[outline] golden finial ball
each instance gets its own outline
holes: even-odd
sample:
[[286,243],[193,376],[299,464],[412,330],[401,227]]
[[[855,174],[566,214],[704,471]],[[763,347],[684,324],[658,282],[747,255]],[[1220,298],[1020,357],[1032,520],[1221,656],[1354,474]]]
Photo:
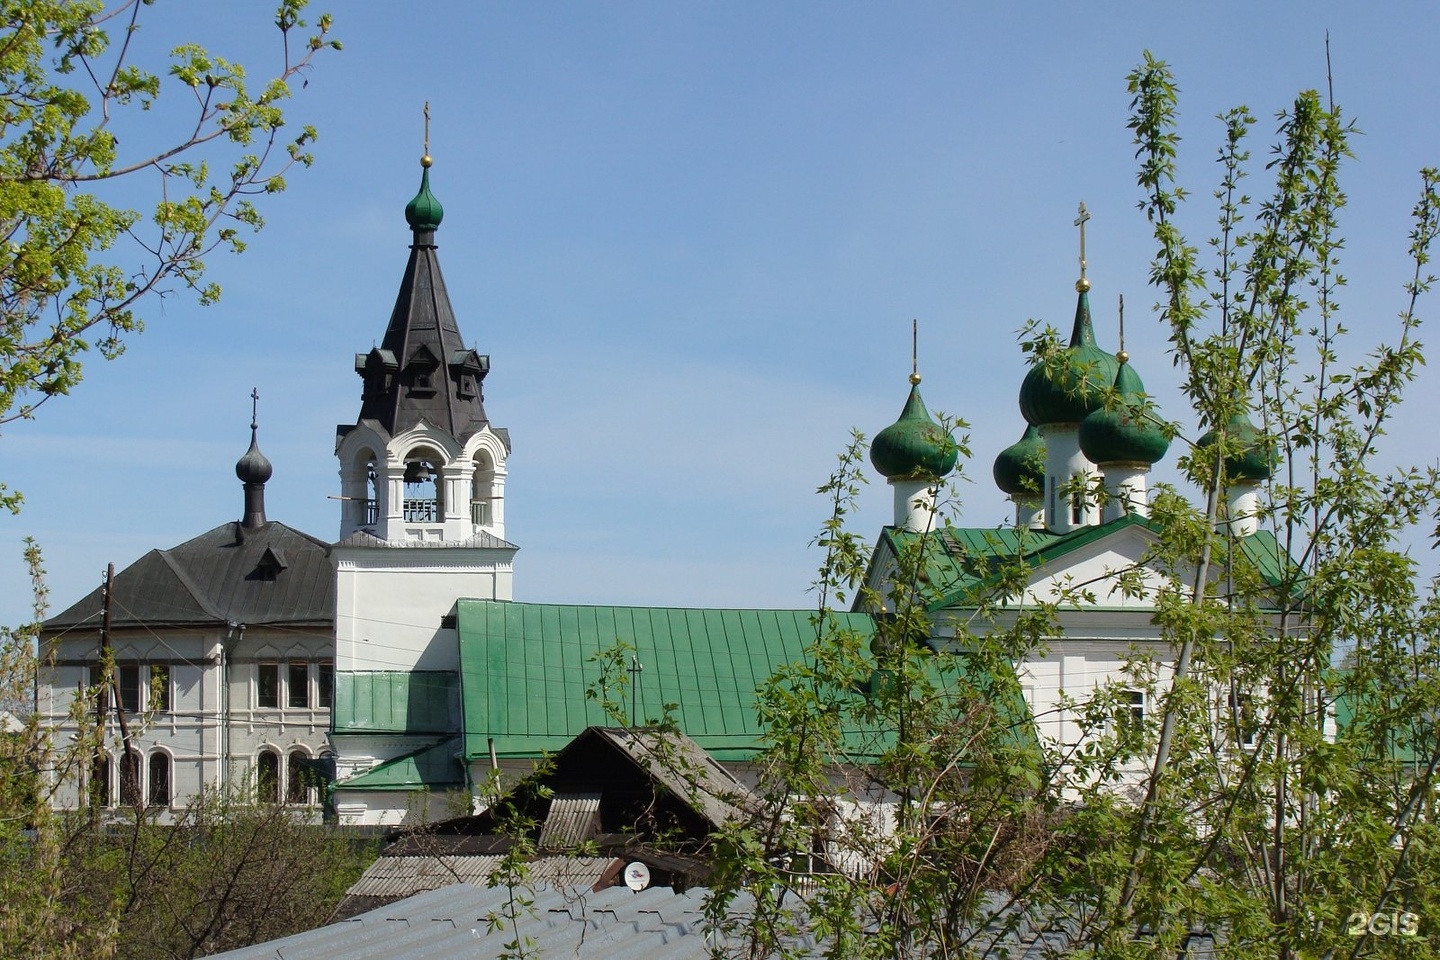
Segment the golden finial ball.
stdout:
[[421,157],[421,163],[422,167],[428,168],[433,165],[433,158],[427,154]]
[[1076,291],[1082,293],[1087,292],[1090,288],[1090,282],[1085,278],[1083,277],[1076,281],[1075,287]]
[[1129,356],[1128,351],[1120,350],[1115,355],[1118,362],[1123,364],[1128,362]]
[[912,373],[909,377],[909,382],[913,385],[918,385],[921,381],[922,377],[918,373]]

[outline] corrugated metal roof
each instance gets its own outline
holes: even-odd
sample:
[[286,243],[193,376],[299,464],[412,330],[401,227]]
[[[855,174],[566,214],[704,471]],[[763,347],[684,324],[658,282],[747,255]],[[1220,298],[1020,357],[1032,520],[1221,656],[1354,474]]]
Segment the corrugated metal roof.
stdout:
[[[153,550],[115,575],[112,622],[115,627],[240,623],[249,624],[328,625],[334,622],[334,578],[326,543],[278,522],[269,522],[257,529],[246,529],[231,521],[168,550]],[[98,626],[103,606],[102,590],[98,589],[44,623],[47,632],[89,623]],[[284,558],[286,566],[270,577],[259,568],[267,551]]]
[[[512,896],[506,887],[484,888],[455,883],[310,932],[215,956],[239,960],[418,960],[425,958],[498,956],[518,932],[503,922],[492,929],[489,919],[502,917]],[[532,939],[538,956],[573,958],[700,960],[710,957],[710,944],[702,923],[702,897],[694,891],[678,895],[669,888],[654,887],[635,893],[621,886],[594,892],[585,887],[537,888],[532,908],[521,913],[519,934]]]
[[599,828],[599,811],[601,795],[598,791],[568,794],[558,793],[553,796],[538,839],[539,848],[543,850],[556,850],[575,847],[597,835]]
[[[428,856],[381,857],[370,866],[347,892],[347,896],[391,898],[403,898],[456,883],[467,883],[487,887],[495,870],[503,860],[502,855],[481,855],[451,856]],[[592,885],[618,861],[615,857],[547,856],[527,862],[526,870],[530,883],[554,886]]]
[[[528,757],[558,750],[587,727],[613,722],[586,692],[600,680],[600,669],[592,657],[623,642],[631,647],[642,669],[633,681],[638,723],[660,715],[666,703],[675,703],[678,726],[718,760],[744,760],[753,755],[764,732],[755,711],[755,690],[782,664],[799,661],[816,636],[815,611],[579,606],[462,599],[457,606],[467,757],[483,757],[493,736],[498,755]],[[840,625],[868,636],[874,631],[869,614],[836,614]]]
[[[710,931],[703,919],[705,888],[693,888],[681,894],[657,885],[635,893],[622,886],[593,891],[584,887],[536,887],[530,908],[522,909],[517,928],[503,921],[491,927],[491,918],[503,918],[515,895],[509,888],[455,884],[415,896],[313,931],[214,956],[238,960],[427,960],[431,958],[499,956],[517,935],[532,940],[537,956],[590,960],[708,960],[728,943]],[[1017,960],[1045,960],[1075,950],[1081,929],[1072,919],[1032,915],[1022,908],[1005,907],[1006,898],[995,895],[985,913],[991,918],[974,940],[975,955],[1002,956]],[[1179,960],[1210,960],[1215,954],[1215,937],[1193,930],[1181,946]],[[787,956],[819,958],[828,955],[827,946],[802,933],[786,938]],[[731,916],[743,917],[754,913],[754,899],[742,892],[730,903]],[[786,904],[799,931],[808,928],[803,901],[797,897]]]

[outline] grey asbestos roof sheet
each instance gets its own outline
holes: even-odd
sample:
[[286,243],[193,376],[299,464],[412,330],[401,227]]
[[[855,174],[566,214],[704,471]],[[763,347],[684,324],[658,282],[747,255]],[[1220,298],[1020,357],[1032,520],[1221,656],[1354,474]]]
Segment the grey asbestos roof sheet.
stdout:
[[[116,574],[112,617],[115,627],[232,622],[250,624],[328,625],[333,622],[334,582],[327,543],[275,521],[249,531],[231,521],[168,550],[153,550]],[[45,622],[46,632],[90,624],[98,627],[104,603],[100,588]],[[270,575],[277,558],[284,568]]]
[[[392,898],[405,897],[461,882],[482,886],[489,883],[492,874],[503,858],[499,855],[476,855],[444,856],[423,856],[381,857],[370,866],[347,892],[348,896]],[[592,885],[616,862],[614,857],[585,857],[556,856],[539,858],[527,864],[531,882],[555,886]]]
[[[492,931],[489,919],[501,916],[510,896],[505,887],[484,888],[457,883],[306,933],[216,956],[239,960],[420,960],[424,958],[497,956],[516,933],[504,925]],[[622,886],[595,892],[573,888],[537,888],[530,917],[523,919],[520,932],[534,939],[538,956],[576,958],[702,960],[710,955],[701,922],[702,893],[675,894],[670,888],[655,887],[635,893]]]
[[[502,919],[512,894],[504,887],[479,887],[461,883],[439,888],[303,934],[217,955],[234,960],[419,960],[456,957],[492,957],[500,955],[518,931],[502,922],[492,930],[492,921]],[[533,890],[533,906],[521,915],[518,933],[533,940],[537,956],[590,960],[707,960],[715,954],[703,919],[704,887],[680,893],[659,885],[635,893],[622,886],[593,891],[585,887],[538,887]],[[1013,960],[1043,960],[1067,954],[1074,945],[1064,923],[1032,923],[1001,907],[1002,899],[996,899],[995,929],[983,932],[974,943],[975,955]],[[1182,947],[1179,960],[1210,960],[1216,951],[1214,937],[1194,932]],[[805,935],[791,941],[789,957],[824,957],[824,948]],[[741,893],[731,904],[733,914],[744,916],[753,910],[754,900]],[[794,901],[799,925],[804,926],[803,907],[798,899]],[[530,889],[517,894],[531,898]]]

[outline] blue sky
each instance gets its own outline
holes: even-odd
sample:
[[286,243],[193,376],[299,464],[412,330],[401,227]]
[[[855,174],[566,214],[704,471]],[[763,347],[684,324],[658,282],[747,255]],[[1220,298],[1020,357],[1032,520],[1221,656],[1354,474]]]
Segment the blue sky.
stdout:
[[[19,541],[33,535],[45,549],[54,612],[95,586],[109,560],[121,566],[239,516],[243,498],[232,467],[247,445],[251,387],[260,389],[261,446],[276,467],[267,495],[269,517],[328,539],[338,531],[334,425],[355,420],[360,396],[351,358],[382,336],[408,249],[403,207],[418,186],[422,103],[431,101],[434,191],[447,211],[437,241],[464,337],[492,360],[486,411],[512,434],[506,534],[517,544],[517,600],[744,606],[803,606],[818,558],[808,546],[827,510],[815,493],[854,426],[871,435],[898,415],[908,386],[911,318],[919,319],[922,386],[931,408],[968,419],[974,456],[959,489],[966,525],[1003,524],[1010,510],[990,480],[990,463],[1023,429],[1015,398],[1025,368],[1015,333],[1029,317],[1068,328],[1077,269],[1076,204],[1091,208],[1088,254],[1100,340],[1114,350],[1115,295],[1127,296],[1127,348],[1162,409],[1188,424],[1149,304],[1149,236],[1137,204],[1124,77],[1147,48],[1173,65],[1182,89],[1182,175],[1196,196],[1185,222],[1199,239],[1211,222],[1219,111],[1246,102],[1263,119],[1253,145],[1262,154],[1274,114],[1300,90],[1325,84],[1324,33],[1330,32],[1337,98],[1364,131],[1347,174],[1346,316],[1357,352],[1392,328],[1404,279],[1407,220],[1422,165],[1440,163],[1440,65],[1430,48],[1440,22],[1434,2],[1211,4],[510,3],[349,0],[332,8],[344,52],[321,57],[290,111],[320,129],[315,164],[264,210],[270,223],[244,256],[212,258],[224,301],[202,310],[177,295],[150,310],[147,330],[116,363],[93,362],[79,388],[0,436],[0,473],[28,499],[19,517],[0,516],[0,622],[16,622],[27,610]],[[261,72],[277,50],[265,2],[161,4],[147,11],[141,53],[194,39]],[[1428,417],[1440,393],[1429,372],[1382,456],[1433,464],[1437,456]],[[866,490],[854,524],[870,536],[890,517],[890,491],[878,480]]]

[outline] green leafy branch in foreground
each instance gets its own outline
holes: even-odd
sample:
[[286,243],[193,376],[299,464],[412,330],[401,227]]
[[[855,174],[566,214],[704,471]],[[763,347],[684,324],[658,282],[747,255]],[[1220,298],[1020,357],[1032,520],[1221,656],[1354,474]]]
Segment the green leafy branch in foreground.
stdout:
[[[283,191],[288,170],[311,164],[315,128],[286,129],[285,103],[319,51],[338,48],[328,14],[319,17],[312,33],[297,44],[306,0],[283,0],[273,16],[283,46],[280,64],[269,79],[258,85],[249,82],[244,67],[189,43],[173,50],[165,75],[131,62],[131,43],[149,3],[127,0],[110,9],[98,0],[3,0],[0,4],[0,317],[0,424],[29,417],[51,397],[68,394],[81,380],[83,355],[93,348],[108,360],[124,350],[124,336],[143,329],[142,304],[179,288],[192,290],[201,305],[215,302],[220,287],[205,280],[206,256],[218,249],[241,252],[248,234],[264,224],[254,198]],[[147,177],[157,199],[148,214],[114,203],[120,180],[130,189]],[[128,145],[147,141],[139,131],[156,123],[134,112],[158,114],[169,129],[132,156]],[[187,92],[190,106],[162,104],[161,94]],[[21,498],[0,485],[0,505],[16,510]]]

